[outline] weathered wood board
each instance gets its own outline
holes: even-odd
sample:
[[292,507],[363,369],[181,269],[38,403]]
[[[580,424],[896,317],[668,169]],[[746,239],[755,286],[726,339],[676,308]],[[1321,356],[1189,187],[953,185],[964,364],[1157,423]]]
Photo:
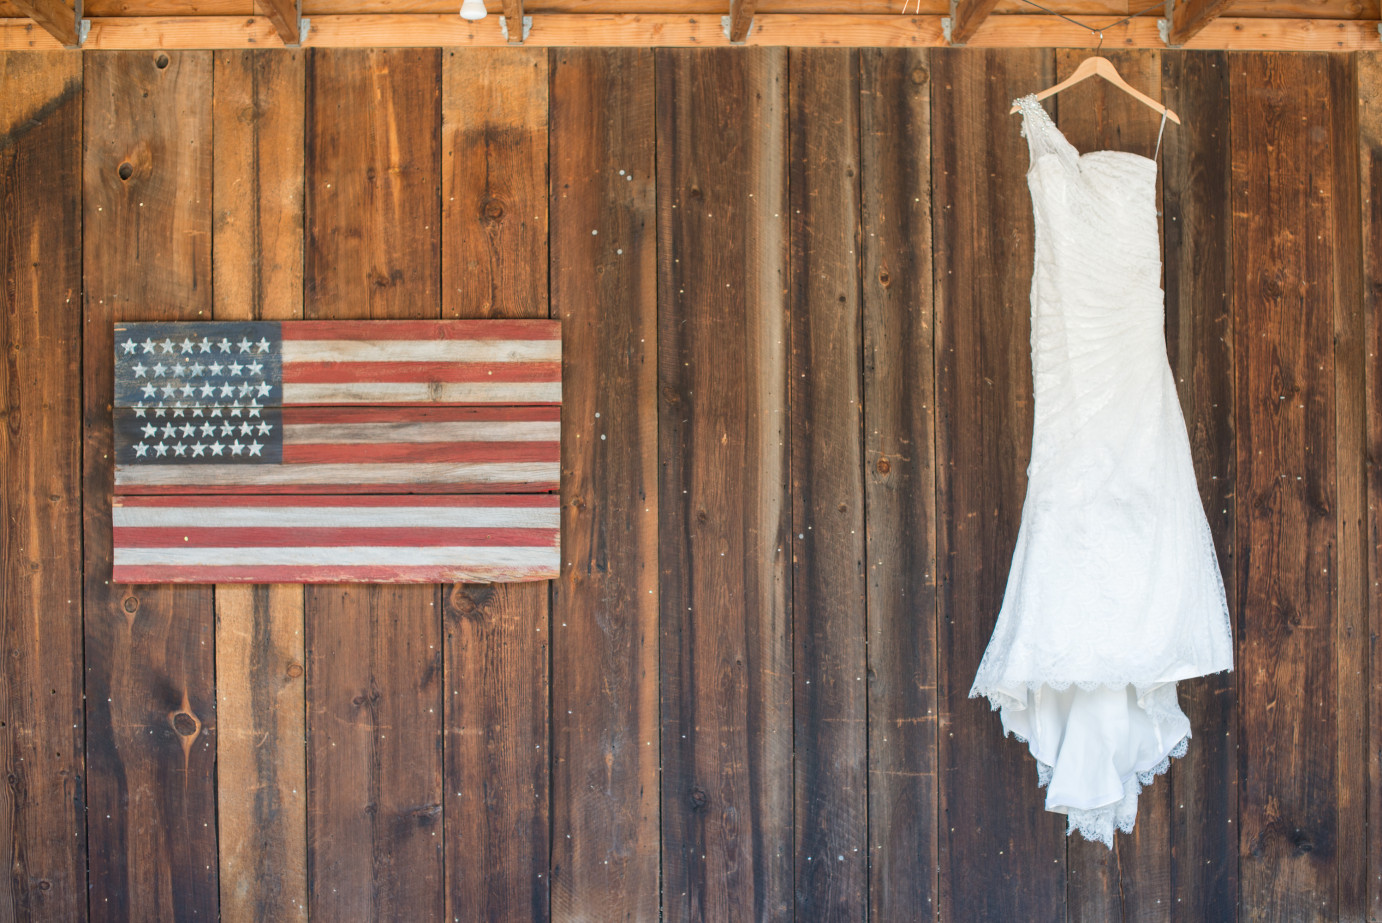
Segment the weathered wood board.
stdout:
[[1240,748],[1240,906],[1249,918],[1292,921],[1338,919],[1340,845],[1338,811],[1336,625],[1339,502],[1336,449],[1334,234],[1339,215],[1336,194],[1351,187],[1333,171],[1329,56],[1243,54],[1230,60],[1232,187],[1237,443],[1238,581],[1242,631],[1238,644]]
[[86,842],[81,834],[86,803],[82,653],[81,296],[82,66],[71,54],[0,54],[0,299],[0,342],[7,360],[0,388],[5,424],[0,433],[0,573],[5,583],[2,601],[4,673],[0,688],[0,767],[9,783],[0,804],[0,860],[8,871],[0,884],[0,918],[85,920]]
[[659,580],[661,659],[663,914],[666,921],[785,918],[793,915],[792,663],[787,308],[789,281],[787,158],[787,53],[778,49],[750,49],[731,55],[681,49],[657,51],[659,486]]
[[885,920],[933,912],[937,906],[937,828],[936,567],[934,314],[931,259],[930,54],[920,50],[862,50],[860,83],[861,257],[865,498],[868,649],[868,779],[870,919]]
[[212,59],[209,52],[121,52],[86,59],[84,71],[83,273],[86,322],[83,329],[84,457],[84,599],[90,913],[93,919],[214,919],[219,903],[215,777],[216,745],[214,618],[211,588],[134,586],[111,583],[112,335],[113,321],[203,319],[211,315],[212,95]]
[[861,372],[859,248],[859,53],[840,49],[793,49],[789,58],[789,173],[791,224],[789,371],[792,515],[793,711],[796,916],[800,919],[854,921],[866,916],[868,839],[866,685],[866,614]]
[[552,747],[562,758],[553,761],[552,918],[557,921],[657,919],[659,903],[659,569],[658,380],[657,217],[655,209],[655,60],[651,50],[588,50],[559,51],[552,59],[551,138],[551,286],[553,311],[564,327],[566,364],[563,421],[563,568],[553,592]]
[[[436,585],[312,586],[305,591],[308,741],[308,893],[311,918],[354,920],[440,919],[444,913],[443,668],[441,593]],[[405,50],[313,51],[307,66],[304,316],[308,319],[431,319],[439,317],[440,215],[440,64],[438,51]]]
[[1005,735],[987,700],[966,698],[999,610],[1020,518],[1032,428],[1029,323],[1033,239],[1031,200],[1025,181],[1028,147],[1009,111],[1013,99],[1055,82],[1052,53],[939,50],[932,52],[932,179],[937,205],[933,207],[936,338],[937,579],[940,585],[938,655],[941,734],[938,764],[940,779],[940,914],[943,919],[1065,919],[1065,817],[1046,812],[1034,762],[1025,745]]

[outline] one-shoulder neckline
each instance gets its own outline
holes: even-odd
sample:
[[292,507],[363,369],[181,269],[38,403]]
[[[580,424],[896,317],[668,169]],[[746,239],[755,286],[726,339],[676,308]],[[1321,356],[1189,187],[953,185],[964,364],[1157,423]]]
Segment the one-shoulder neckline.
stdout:
[[[1091,155],[1104,154],[1112,154],[1130,157],[1149,164],[1155,169],[1160,170],[1156,159],[1135,152],[1112,149],[1100,149],[1082,152],[1065,136],[1049,113],[1036,97],[1035,92],[1016,99],[1013,103],[1023,112],[1039,112],[1038,120],[1056,136],[1074,155],[1078,159],[1083,159]],[[1033,167],[1036,161],[1037,157],[1033,162]]]

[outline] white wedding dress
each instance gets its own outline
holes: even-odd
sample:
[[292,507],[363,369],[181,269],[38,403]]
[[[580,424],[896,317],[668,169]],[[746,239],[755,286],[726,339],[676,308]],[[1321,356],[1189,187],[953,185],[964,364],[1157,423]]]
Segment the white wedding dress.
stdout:
[[1035,220],[1035,255],[1030,304],[1034,419],[1027,492],[1001,610],[969,695],[986,696],[1001,713],[1002,728],[1027,743],[1047,792],[1046,809],[1068,815],[1067,829],[1112,846],[1114,828],[1132,832],[1139,790],[1185,752],[1191,728],[1177,701],[1176,681],[1232,668],[1233,643],[1221,574],[1196,483],[1188,438],[1166,352],[1156,201],[1157,160],[1122,151],[1076,152],[1033,95],[1017,100],[1030,153],[1028,180]]

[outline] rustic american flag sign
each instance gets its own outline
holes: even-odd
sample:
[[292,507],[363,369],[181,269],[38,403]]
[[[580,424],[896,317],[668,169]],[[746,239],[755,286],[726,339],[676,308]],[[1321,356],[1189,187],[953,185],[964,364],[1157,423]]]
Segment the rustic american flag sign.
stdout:
[[433,321],[132,323],[115,325],[115,432],[114,579],[123,582],[437,582],[548,579],[557,573],[559,525],[561,346],[559,322],[543,320]]

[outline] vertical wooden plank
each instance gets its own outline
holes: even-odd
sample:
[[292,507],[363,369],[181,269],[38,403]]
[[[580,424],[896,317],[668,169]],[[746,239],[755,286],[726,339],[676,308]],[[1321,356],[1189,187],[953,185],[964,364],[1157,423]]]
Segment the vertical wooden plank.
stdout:
[[81,57],[72,53],[0,53],[0,59],[0,245],[0,328],[6,361],[0,380],[0,406],[6,422],[0,434],[0,568],[3,572],[4,667],[0,674],[0,759],[8,784],[0,801],[0,863],[9,871],[0,887],[0,917],[7,919],[86,919],[81,617],[81,396],[80,392],[81,188]]
[[795,868],[796,916],[814,920],[857,920],[866,916],[867,846],[866,602],[865,598],[860,365],[858,52],[844,49],[792,49],[789,59],[789,174],[791,227],[789,401],[791,416],[792,561]]
[[[548,918],[549,785],[548,678],[549,594],[547,583],[452,586],[446,589],[444,610],[445,688],[446,919],[543,921]],[[442,59],[442,314],[447,317],[547,317],[547,53],[524,49],[447,50]]]
[[563,570],[554,588],[553,707],[553,918],[560,920],[655,920],[659,905],[659,847],[657,357],[657,249],[655,199],[655,63],[651,49],[565,49],[555,52],[552,87],[552,294],[554,315],[562,320],[564,341],[563,430]]
[[663,769],[662,815],[664,920],[788,919],[793,914],[791,656],[785,297],[787,292],[786,51],[756,47],[731,54],[699,49],[657,50],[659,391],[661,661]]
[[[306,868],[305,664],[302,586],[221,585],[215,589],[217,697],[220,725],[217,776],[222,921],[306,920],[307,914]],[[213,241],[214,315],[217,320],[290,319],[302,316],[302,292],[305,51],[295,50],[217,51],[214,58],[213,159],[215,172]]]
[[211,314],[211,53],[138,51],[89,54],[84,59],[84,445],[84,573],[90,914],[95,919],[214,919],[218,911],[218,863],[215,795],[214,614],[210,587],[132,586],[111,584],[112,320],[207,319]]
[[[323,920],[439,919],[444,911],[442,800],[443,648],[438,588],[424,585],[309,586],[305,598],[308,734],[308,878],[310,914]],[[435,48],[383,50],[314,50],[307,60],[305,316],[309,318],[399,318],[439,316],[440,56]]]
[[[1182,117],[1182,125],[1168,126],[1161,153],[1167,346],[1189,436],[1200,494],[1215,541],[1230,612],[1237,612],[1235,516],[1236,447],[1233,368],[1234,316],[1231,289],[1229,84],[1227,56],[1222,52],[1162,52],[1162,100]],[[1234,919],[1238,893],[1238,782],[1236,689],[1241,666],[1234,670],[1181,683],[1177,692],[1193,733],[1187,753],[1167,776],[1171,807],[1171,907],[1187,919]]]
[[1238,646],[1241,717],[1241,910],[1251,920],[1337,919],[1338,832],[1335,577],[1338,552],[1333,334],[1336,260],[1333,251],[1337,204],[1331,152],[1333,119],[1327,55],[1243,53],[1231,60],[1233,235],[1238,444],[1238,538],[1244,553],[1238,564],[1242,630]]
[[[1067,839],[1069,916],[1071,921],[1155,918],[1171,906],[1170,787],[1162,777],[1139,793],[1137,817],[1132,835],[1115,834],[1114,851],[1076,835]],[[1126,151],[1160,159],[1157,143],[1161,124],[1160,115],[1105,80],[1087,80],[1060,93],[1056,103],[1057,123],[1062,133],[1079,151],[1110,150]],[[1160,53],[1147,50],[1110,51],[1106,56],[1130,84],[1155,99],[1162,98]],[[1088,51],[1060,50],[1056,52],[1057,79],[1065,79],[1088,55]],[[1167,132],[1174,132],[1178,126],[1168,122]]]
[[937,556],[940,581],[940,838],[941,918],[1063,920],[1065,916],[1065,816],[1046,812],[1034,762],[1025,745],[1003,735],[999,717],[984,700],[966,698],[1000,606],[1020,516],[1031,437],[1030,292],[1033,245],[1032,206],[1024,174],[1029,155],[1010,101],[1054,82],[1052,54],[1038,50],[939,49],[932,52],[932,151],[937,390]]
[[930,53],[920,49],[861,49],[861,129],[863,370],[868,621],[869,815],[869,917],[879,921],[935,916],[937,896],[936,676],[935,395],[931,246]]
[[1370,692],[1367,709],[1367,826],[1374,833],[1369,840],[1367,863],[1367,920],[1382,920],[1382,841],[1374,834],[1382,830],[1382,681],[1382,650],[1376,639],[1382,632],[1382,414],[1376,411],[1382,404],[1382,54],[1370,52],[1356,54],[1360,159],[1362,252],[1364,257],[1364,381],[1367,416],[1365,454],[1367,582],[1368,656],[1364,666]]
[[[1330,244],[1334,260],[1332,297],[1334,336],[1336,470],[1338,559],[1335,609],[1337,750],[1338,870],[1338,919],[1364,920],[1367,908],[1367,712],[1358,706],[1368,698],[1367,672],[1368,636],[1366,538],[1364,527],[1366,500],[1364,447],[1368,413],[1365,395],[1362,240],[1358,143],[1331,143],[1334,211]],[[1355,56],[1329,55],[1327,73],[1331,121],[1326,130],[1331,139],[1359,138],[1357,69]]]

